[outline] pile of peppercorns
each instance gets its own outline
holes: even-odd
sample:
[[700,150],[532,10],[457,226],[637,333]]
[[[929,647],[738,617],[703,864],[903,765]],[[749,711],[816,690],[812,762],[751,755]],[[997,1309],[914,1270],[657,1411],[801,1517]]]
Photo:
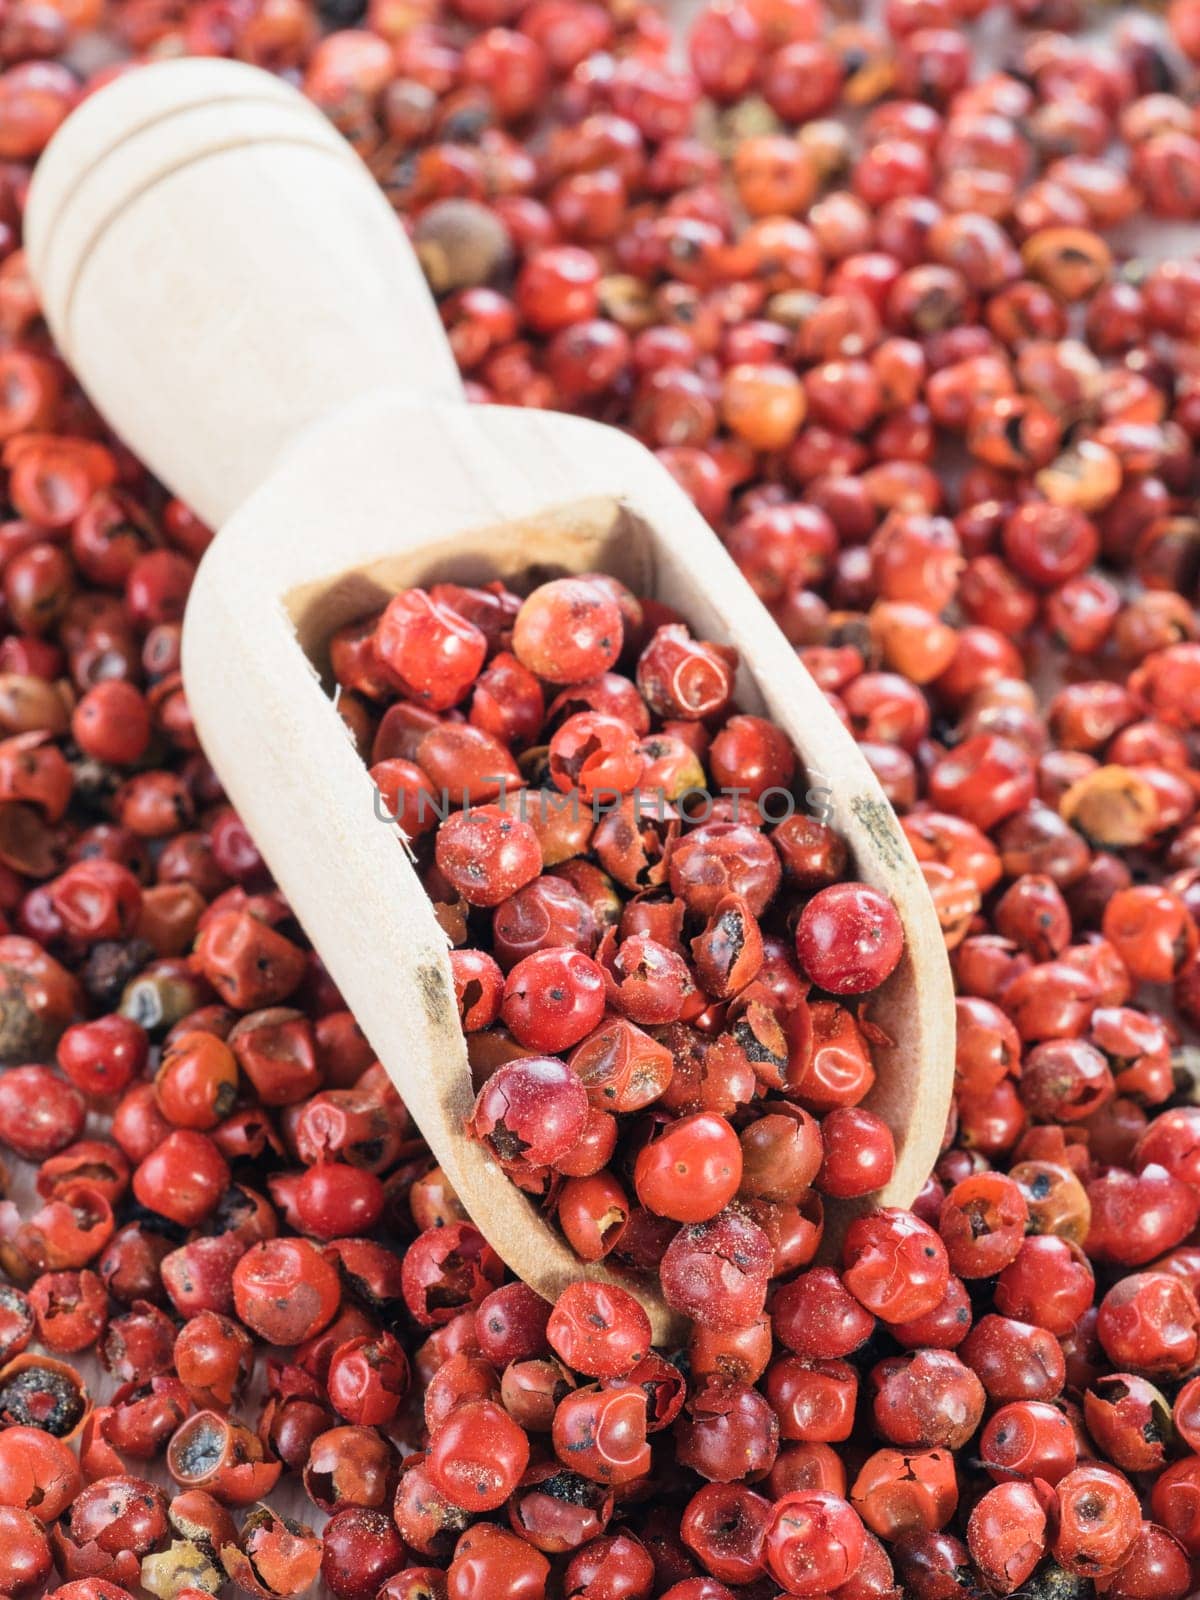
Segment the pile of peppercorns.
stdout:
[[895,1154],[890,1127],[861,1103],[874,1082],[869,994],[894,972],[903,951],[903,927],[892,901],[867,885],[843,880],[848,852],[832,827],[796,808],[797,758],[786,735],[766,719],[734,711],[734,650],[693,638],[684,621],[606,575],[589,574],[541,583],[523,601],[500,585],[402,590],[376,619],[340,629],[329,652],[340,685],[386,704],[373,738],[371,773],[391,817],[403,831],[450,942],[453,983],[479,1092],[469,1129],[513,1180],[551,1211],[578,1257],[657,1275],[667,1304],[702,1326],[722,1331],[761,1322],[769,1282],[811,1262],[825,1226],[821,1195],[854,1200],[875,1193],[893,1177]]
[[[1139,265],[1128,244],[1146,218],[1200,219],[1200,3],[1174,0],[1167,23],[1129,12],[1098,46],[1081,0],[886,0],[878,25],[816,0],[724,0],[698,15],[682,67],[661,16],[632,0],[446,0],[11,0],[0,7],[0,915],[0,1141],[20,1203],[0,1201],[0,1597],[195,1600],[219,1590],[290,1600],[321,1580],[338,1600],[859,1600],[1020,1594],[1034,1600],[1184,1600],[1200,1583],[1200,616],[1200,261]],[[342,714],[392,807],[486,776],[500,753],[516,778],[412,839],[452,953],[479,1100],[473,1128],[585,1256],[660,1274],[698,1317],[684,1349],[654,1350],[638,1302],[618,1289],[576,1286],[552,1309],[506,1276],[428,1153],[198,749],[179,675],[179,617],[209,532],[106,433],[50,344],[19,246],[29,167],[86,86],[71,63],[184,53],[231,54],[295,77],[360,151],[410,226],[473,399],[572,408],[631,429],[687,489],[857,738],[901,817],[937,904],[959,987],[956,1102],[941,1160],[911,1212],[873,1211],[850,1228],[837,1266],[821,1263],[821,1195],[887,1172],[887,1138],[860,1108],[886,919],[870,918],[866,971],[840,989],[861,895],[832,820],[695,813],[685,795],[753,768],[796,783],[776,731],[728,702],[729,659],[651,602],[593,574],[572,594],[605,627],[560,626],[562,587],[410,590],[332,643]],[[678,810],[640,833],[514,809],[520,794],[594,785],[674,790]],[[974,34],[1002,10],[1011,37],[1002,66],[977,67]],[[710,869],[740,905],[708,906]]]

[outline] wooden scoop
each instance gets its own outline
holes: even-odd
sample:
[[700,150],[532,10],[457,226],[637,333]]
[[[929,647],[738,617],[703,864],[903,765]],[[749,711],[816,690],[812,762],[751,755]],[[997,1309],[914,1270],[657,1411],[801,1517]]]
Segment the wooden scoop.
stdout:
[[[894,899],[904,926],[907,954],[871,1007],[895,1045],[876,1049],[879,1079],[870,1101],[896,1133],[897,1168],[880,1201],[905,1205],[918,1193],[937,1154],[947,1115],[954,1062],[953,986],[937,918],[913,855],[867,762],[689,499],[645,448],[621,433],[568,415],[467,405],[424,278],[392,210],[353,152],[302,96],[266,73],[232,63],[189,59],[132,70],[84,102],[56,136],[36,172],[25,225],[30,260],[57,343],[100,410],[157,475],[220,532],[201,565],[187,610],[183,665],[189,703],[207,753],[290,902],[469,1213],[511,1269],[549,1300],[574,1278],[607,1274],[581,1265],[551,1226],[462,1130],[474,1098],[443,934],[395,829],[377,820],[373,786],[328,694],[326,641],[337,626],[372,612],[404,585],[603,569],[680,610],[700,635],[733,644],[740,653],[739,703],[785,727],[853,852],[856,873]],[[640,1290],[661,1343],[678,1332],[675,1318],[648,1288]]]

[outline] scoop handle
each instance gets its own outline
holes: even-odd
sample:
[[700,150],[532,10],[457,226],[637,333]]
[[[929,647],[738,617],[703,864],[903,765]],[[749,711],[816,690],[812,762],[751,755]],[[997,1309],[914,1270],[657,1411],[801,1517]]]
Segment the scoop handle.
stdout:
[[402,226],[361,160],[302,94],[263,71],[233,62],[193,58],[131,69],[82,102],[52,140],[35,173],[26,214],[26,247],[50,328],[89,395],[116,431],[167,485],[207,521],[218,526],[269,473],[281,453],[307,424],[368,392],[401,386],[440,399],[462,399],[463,390],[435,306]]

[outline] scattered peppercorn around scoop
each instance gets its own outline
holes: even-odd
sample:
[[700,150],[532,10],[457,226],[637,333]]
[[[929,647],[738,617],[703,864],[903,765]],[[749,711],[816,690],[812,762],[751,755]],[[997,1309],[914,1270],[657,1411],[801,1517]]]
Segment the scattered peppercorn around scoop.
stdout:
[[[885,0],[871,22],[818,0],[719,0],[696,15],[679,65],[663,18],[637,0],[194,0],[11,0],[0,16],[0,1228],[0,1594],[8,1600],[198,1600],[221,1589],[260,1600],[923,1600],[1015,1594],[1034,1600],[1187,1600],[1200,1568],[1200,1112],[1194,1103],[1200,996],[1199,268],[1186,238],[1152,261],[1154,219],[1200,220],[1198,0],[1100,13],[1083,0]],[[923,866],[958,980],[956,1101],[940,1161],[911,1213],[867,1208],[820,1258],[821,1198],[870,1195],[888,1172],[889,1137],[868,1109],[872,991],[896,953],[888,917],[854,881],[831,796],[808,788],[785,738],[731,702],[735,662],[676,617],[596,573],[555,578],[521,601],[495,586],[431,583],[331,641],[340,714],[411,844],[446,932],[479,1095],[474,1128],[582,1257],[653,1275],[693,1322],[684,1350],[654,1350],[633,1297],[582,1283],[551,1308],[506,1274],[431,1158],[198,749],[179,672],[180,618],[210,533],[109,435],[48,341],[20,248],[29,167],[81,94],[130,57],[232,55],[288,75],[353,142],[411,228],[472,400],[567,408],[631,430],[685,487],[863,748]],[[664,815],[630,816],[634,788],[665,792]]]

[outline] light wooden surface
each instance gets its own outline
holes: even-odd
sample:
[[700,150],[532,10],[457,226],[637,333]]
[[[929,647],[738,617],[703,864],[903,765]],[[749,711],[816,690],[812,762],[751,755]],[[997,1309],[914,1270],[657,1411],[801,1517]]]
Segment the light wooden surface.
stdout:
[[[551,1227],[462,1131],[471,1096],[465,1048],[453,1004],[446,944],[398,836],[374,817],[373,788],[313,667],[330,630],[412,581],[516,576],[535,564],[567,571],[603,567],[681,610],[701,635],[734,643],[742,656],[739,701],[787,729],[814,785],[825,785],[860,876],[893,897],[905,927],[907,954],[871,1011],[896,1044],[876,1050],[879,1080],[871,1100],[895,1130],[899,1164],[882,1201],[906,1205],[922,1185],[942,1139],[953,1079],[953,985],[939,928],[916,862],[867,763],[692,504],[650,454],[627,436],[569,416],[465,406],[436,314],[402,233],[358,162],[300,97],[254,69],[207,60],[143,68],[89,99],[54,140],[36,176],[26,219],[31,259],[57,339],[98,406],[162,479],[223,530],[202,564],[186,616],[184,670],[191,707],[208,753],[296,912],[473,1217],[513,1270],[549,1298],[584,1270]],[[677,1337],[677,1321],[650,1291],[642,1291],[661,1343]]]
[[239,63],[194,58],[140,69],[86,100],[64,125],[39,165],[25,223],[29,258],[54,335],[116,429],[181,497],[214,526],[221,526],[308,423],[366,392],[403,382],[434,397],[462,399],[462,385],[419,266],[399,233],[393,211],[352,150],[311,103],[276,77]]

